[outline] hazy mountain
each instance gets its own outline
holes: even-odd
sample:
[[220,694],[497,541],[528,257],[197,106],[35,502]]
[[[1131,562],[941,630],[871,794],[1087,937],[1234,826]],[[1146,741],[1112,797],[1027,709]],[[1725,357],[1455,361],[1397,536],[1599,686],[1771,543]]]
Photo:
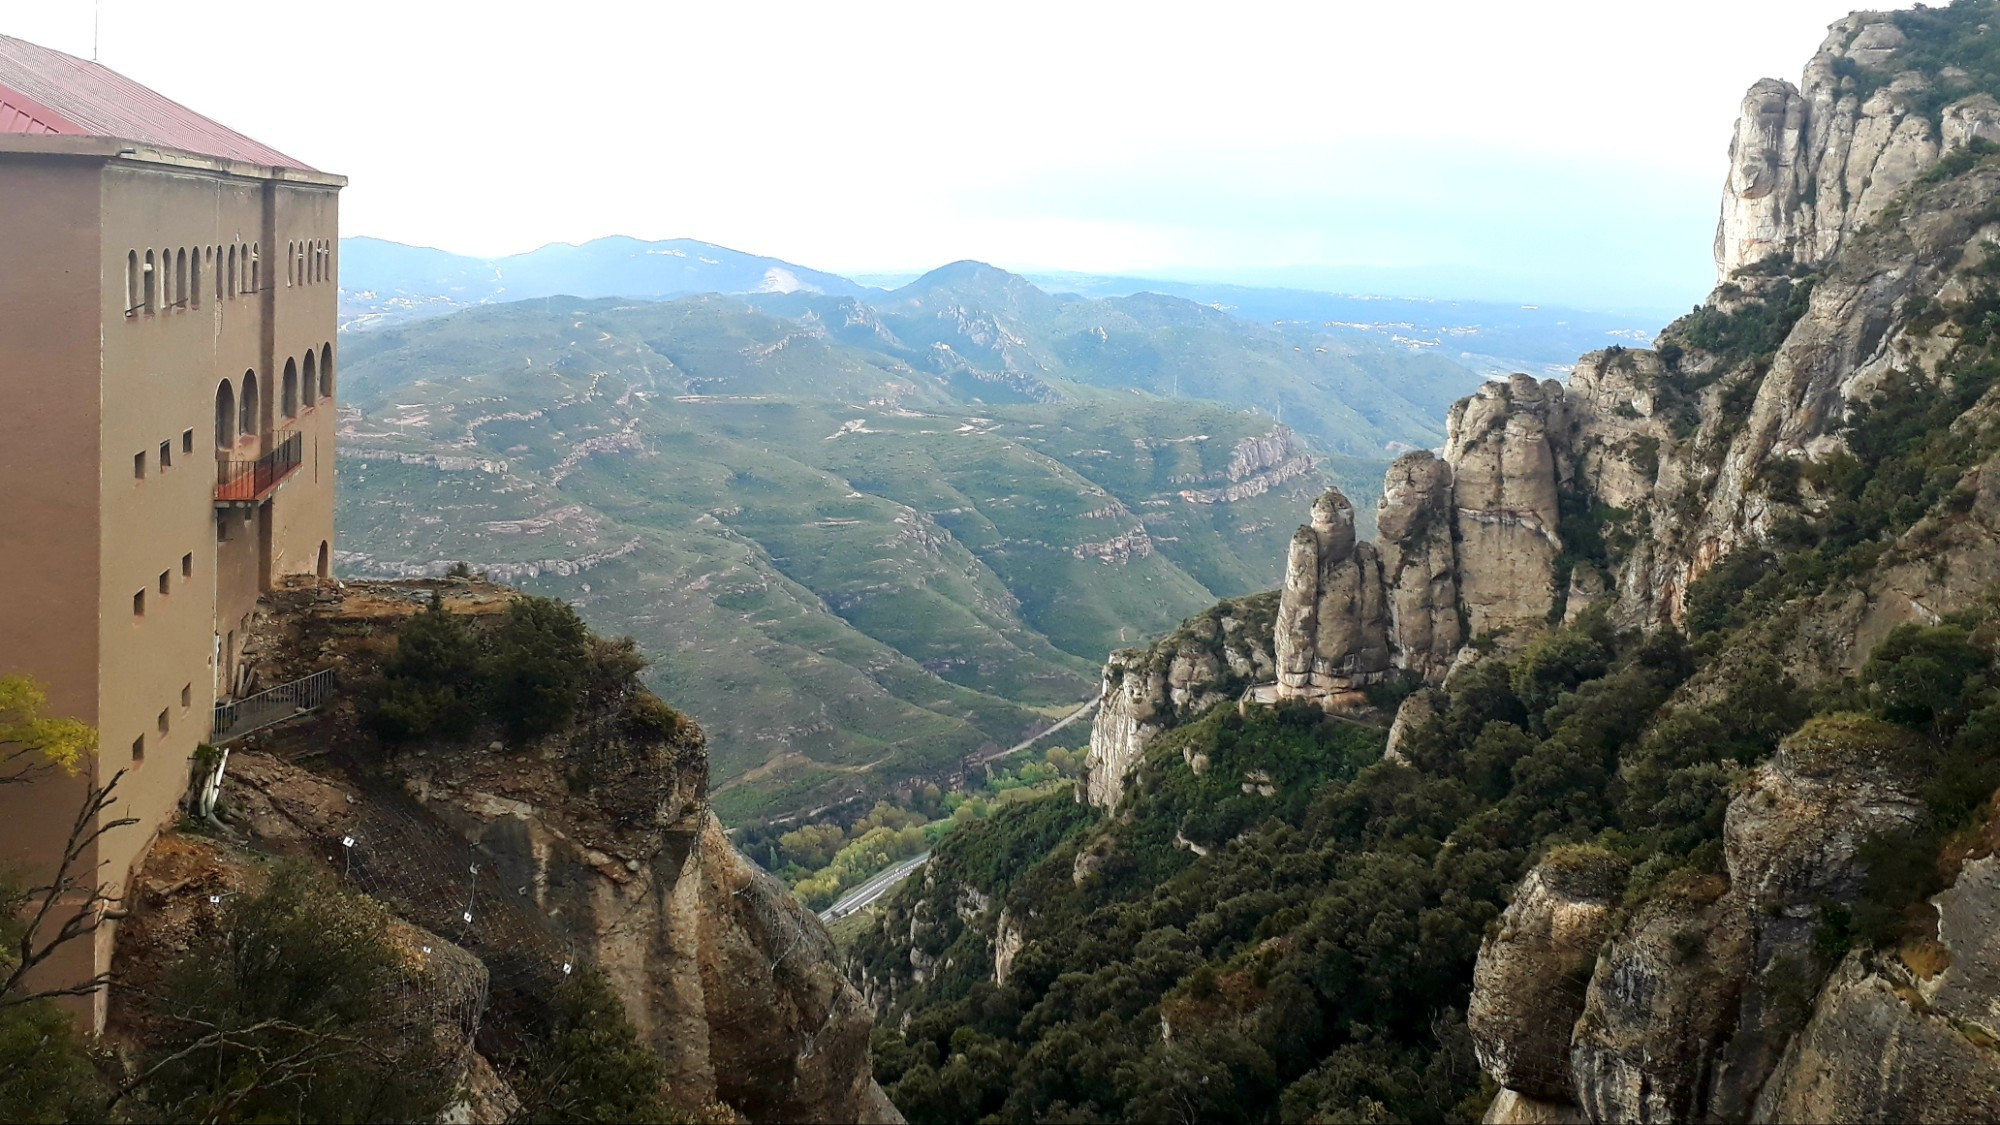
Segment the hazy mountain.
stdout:
[[859,294],[865,288],[843,278],[783,261],[687,239],[651,242],[615,235],[578,245],[555,243],[522,254],[485,259],[365,237],[341,240],[342,325],[372,326],[416,316],[437,315],[472,305],[552,296],[660,298],[700,293],[812,292]]
[[[569,597],[602,630],[634,634],[656,661],[650,681],[709,729],[719,809],[738,823],[953,768],[962,754],[1012,743],[1035,723],[1092,695],[1102,656],[1214,599],[1271,585],[1301,502],[1334,480],[1366,497],[1381,463],[1325,455],[1273,419],[1219,403],[1149,394],[1172,364],[1145,371],[1113,354],[1062,356],[1078,338],[1138,347],[1148,334],[1182,334],[1205,349],[1181,383],[1322,398],[1319,417],[1351,425],[1335,446],[1374,452],[1391,442],[1427,443],[1438,424],[1368,369],[1397,370],[1413,358],[1394,351],[1308,359],[1273,332],[1170,297],[1097,301],[1050,296],[1003,270],[960,264],[880,301],[803,293],[648,302],[559,298],[493,305],[349,336],[346,344],[340,503],[343,572],[359,576],[442,572],[458,560],[534,590]],[[1355,395],[1389,405],[1375,422],[1316,383],[1347,379]],[[1470,374],[1434,360],[1436,378],[1471,382]]]

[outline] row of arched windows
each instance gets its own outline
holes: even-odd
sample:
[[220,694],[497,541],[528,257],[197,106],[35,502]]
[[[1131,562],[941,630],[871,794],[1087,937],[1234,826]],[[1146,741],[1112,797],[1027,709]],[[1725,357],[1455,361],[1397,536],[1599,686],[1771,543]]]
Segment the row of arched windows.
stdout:
[[129,250],[126,273],[126,316],[199,308],[208,289],[217,301],[256,293],[261,286],[260,242],[194,248]]
[[329,240],[311,240],[288,243],[288,285],[307,285],[322,282],[332,277],[332,248]]
[[[318,350],[308,349],[302,359],[288,358],[285,363],[278,406],[281,420],[295,419],[301,411],[331,400],[333,392],[333,355],[330,343],[325,343]],[[215,445],[221,451],[233,448],[241,436],[255,435],[260,429],[259,381],[255,370],[246,370],[237,384],[225,379],[219,383],[215,400]]]

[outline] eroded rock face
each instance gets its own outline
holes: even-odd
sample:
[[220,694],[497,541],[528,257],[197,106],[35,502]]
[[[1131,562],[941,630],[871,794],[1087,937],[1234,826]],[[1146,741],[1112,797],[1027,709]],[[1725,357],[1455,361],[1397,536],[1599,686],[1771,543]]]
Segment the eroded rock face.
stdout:
[[[1961,98],[1947,105],[1936,130],[1920,99],[1945,78],[1903,70],[1906,36],[1881,13],[1857,13],[1834,24],[1797,85],[1769,78],[1757,83],[1746,94],[1730,149],[1730,164],[1715,244],[1718,283],[1729,281],[1741,268],[1783,255],[1808,266],[1823,263],[1943,155],[1978,138],[2000,135],[2000,108],[1984,93]],[[1875,87],[1863,97],[1851,76],[1858,73]]]
[[1584,1125],[1585,1120],[1575,1106],[1565,1103],[1544,1101],[1503,1088],[1495,1098],[1483,1119],[1484,1125]]
[[1438,684],[1465,639],[1460,622],[1457,549],[1454,542],[1453,475],[1451,465],[1425,450],[1400,456],[1388,470],[1378,512],[1378,541],[1387,593],[1392,659],[1396,666],[1432,684]]
[[1453,502],[1458,535],[1459,591],[1471,637],[1503,630],[1524,631],[1545,626],[1554,604],[1555,559],[1560,552],[1558,491],[1568,479],[1567,435],[1570,428],[1564,390],[1559,382],[1515,374],[1504,383],[1487,383],[1478,393],[1455,404],[1450,415],[1445,459],[1453,469]]
[[1808,1026],[1787,1054],[1758,1118],[1786,1122],[1985,1121],[2000,1119],[2000,1071],[1993,1048],[1954,1026],[1949,1016],[1925,1012],[1909,1001],[1917,992],[1914,979],[1898,965],[1882,965],[1872,972],[1862,954],[1851,954],[1821,993]]
[[1168,726],[1200,714],[1220,703],[1233,700],[1249,685],[1274,678],[1271,625],[1279,596],[1267,594],[1223,602],[1191,620],[1150,648],[1125,649],[1112,654],[1104,669],[1102,703],[1094,719],[1079,797],[1088,803],[1103,808],[1115,807],[1130,773],[1137,768],[1151,739]]
[[1709,881],[1654,898],[1605,952],[1591,979],[1573,1039],[1571,1065],[1576,1100],[1588,1120],[1650,1123],[1687,1121],[1696,1115],[1714,1046],[1732,1024],[1751,957],[1751,926],[1738,904],[1723,897],[1722,880],[1710,876]]
[[1011,970],[1015,958],[1025,944],[1025,933],[1018,921],[1012,917],[1007,910],[1003,909],[997,921],[994,942],[994,980],[996,985],[1004,985]]
[[1573,848],[1542,862],[1523,879],[1496,930],[1481,943],[1468,1010],[1468,1020],[1481,1067],[1504,1087],[1542,1102],[1574,1103],[1569,1062],[1571,1035],[1601,943],[1610,935],[1613,903],[1623,883],[1624,864],[1607,853]]
[[1733,892],[1744,897],[1751,908],[1765,912],[1808,911],[1824,895],[1846,902],[1859,890],[1854,858],[1869,835],[1910,826],[1922,812],[1914,761],[1921,761],[1919,744],[1907,731],[1867,717],[1836,715],[1814,720],[1782,743],[1777,754],[1753,773],[1750,788],[1731,801],[1725,819],[1725,852]]
[[1313,504],[1311,523],[1298,529],[1292,540],[1274,637],[1278,698],[1315,703],[1332,710],[1352,709],[1364,704],[1363,688],[1382,679],[1392,664],[1388,636],[1389,616],[1381,558],[1372,544],[1356,542],[1352,505],[1336,490],[1328,490]]

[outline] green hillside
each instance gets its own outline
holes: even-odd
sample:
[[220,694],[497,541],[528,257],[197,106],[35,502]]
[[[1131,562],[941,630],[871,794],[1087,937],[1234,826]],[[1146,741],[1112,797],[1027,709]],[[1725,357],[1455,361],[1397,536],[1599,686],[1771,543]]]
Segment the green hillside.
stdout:
[[[1146,394],[1130,364],[1061,362],[1054,343],[1083,307],[1124,304],[1051,299],[1017,280],[950,298],[949,341],[923,338],[912,306],[887,314],[849,298],[792,296],[759,306],[716,295],[656,304],[556,298],[493,306],[351,337],[345,347],[340,502],[344,574],[440,573],[459,560],[535,591],[569,597],[598,629],[634,635],[656,660],[650,682],[710,730],[719,808],[739,823],[876,791],[913,775],[951,769],[966,753],[1013,744],[1036,723],[1091,696],[1105,652],[1154,634],[1213,599],[1271,586],[1302,502],[1333,481],[1365,497],[1379,478],[1379,461],[1323,454],[1267,417],[1219,403]],[[1264,329],[1208,323],[1209,310],[1179,301],[1158,330],[1205,336],[1210,367],[1251,388],[1291,378]],[[1400,429],[1358,421],[1354,448],[1431,440],[1417,408],[1399,400],[1390,415],[1418,418]],[[1033,339],[1004,325],[1022,307],[1050,314]],[[1217,375],[1201,386],[1213,394],[1232,385]]]

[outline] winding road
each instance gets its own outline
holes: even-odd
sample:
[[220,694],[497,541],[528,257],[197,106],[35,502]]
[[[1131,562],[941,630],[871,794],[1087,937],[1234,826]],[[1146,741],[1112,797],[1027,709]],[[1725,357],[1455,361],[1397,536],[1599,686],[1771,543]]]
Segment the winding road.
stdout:
[[[894,865],[851,890],[818,916],[823,923],[845,917],[874,903],[922,866],[930,857],[929,851]],[[1010,747],[977,758],[970,764],[981,765],[1003,758],[1022,750],[1071,724],[1098,706],[1102,699],[1101,694],[1080,706],[1046,729]]]

